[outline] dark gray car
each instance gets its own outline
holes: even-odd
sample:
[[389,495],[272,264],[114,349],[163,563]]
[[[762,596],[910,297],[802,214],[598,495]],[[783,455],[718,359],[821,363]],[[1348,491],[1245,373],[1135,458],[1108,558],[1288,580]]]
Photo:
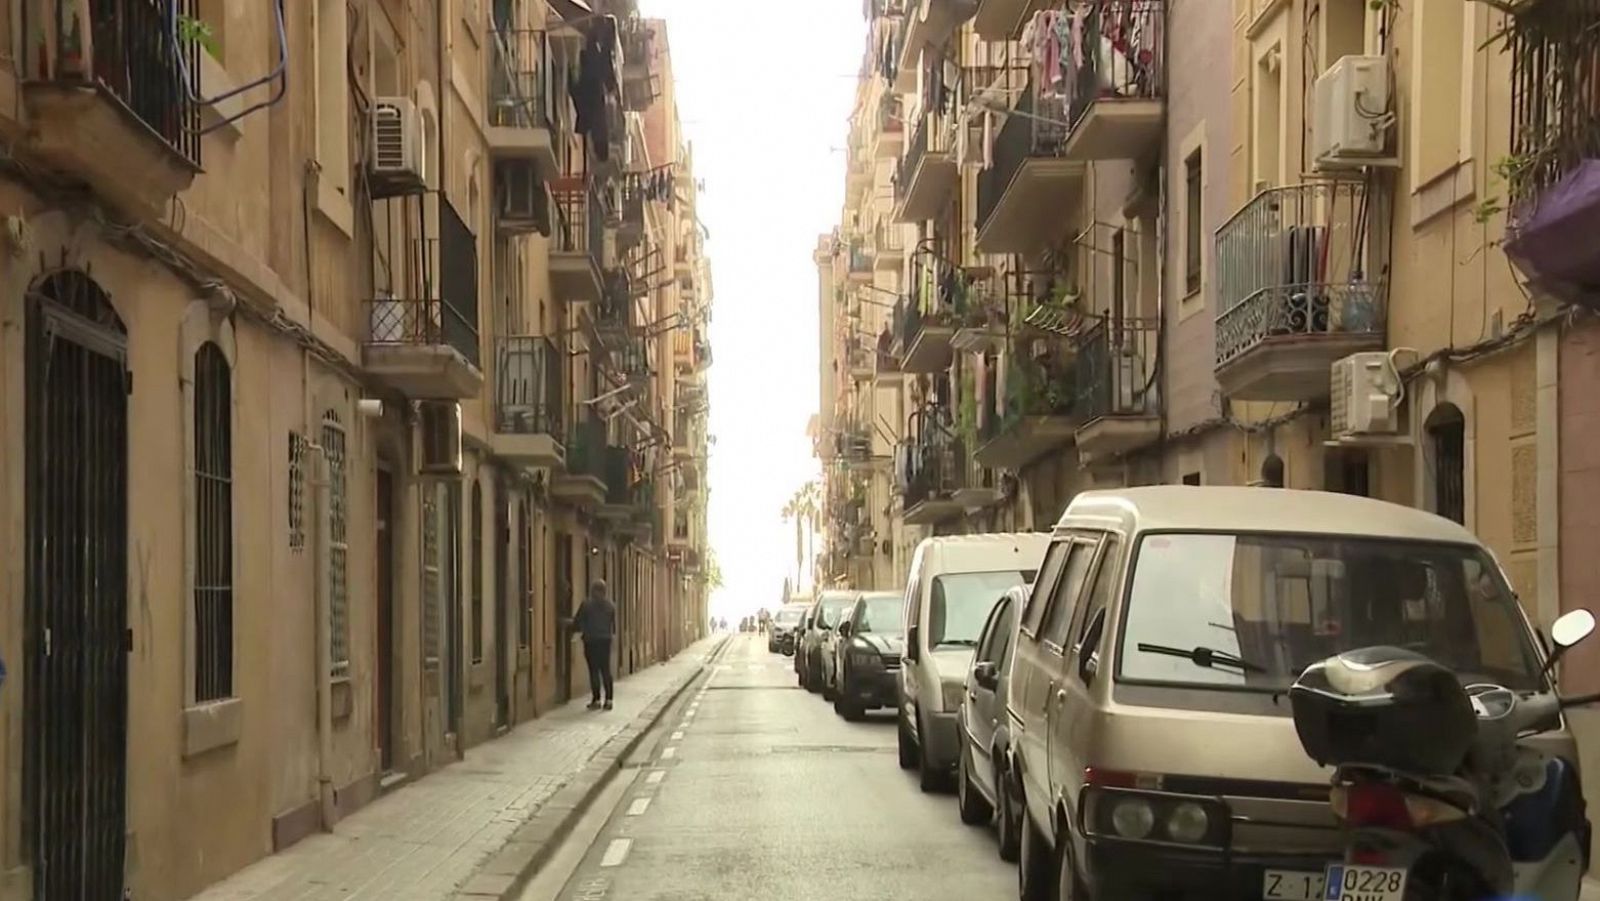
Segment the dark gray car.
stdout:
[[830,590],[823,592],[813,606],[809,618],[808,628],[801,633],[797,642],[796,665],[801,685],[814,693],[820,693],[823,689],[823,668],[821,662],[821,652],[824,636],[836,626],[849,606],[860,593],[854,590]]
[[1009,672],[1017,627],[1017,612],[1026,602],[1030,586],[1018,586],[1007,590],[992,610],[979,637],[977,649],[965,685],[965,692],[958,714],[957,797],[962,822],[977,825],[997,820],[1000,857],[1014,862],[1020,849],[1020,808],[1009,787],[1011,782],[1006,771],[1009,762],[1010,738],[1006,704],[1009,687]]
[[833,699],[835,710],[847,720],[860,719],[866,710],[898,706],[898,673],[904,648],[904,598],[899,592],[867,592],[858,599],[839,627],[835,648]]

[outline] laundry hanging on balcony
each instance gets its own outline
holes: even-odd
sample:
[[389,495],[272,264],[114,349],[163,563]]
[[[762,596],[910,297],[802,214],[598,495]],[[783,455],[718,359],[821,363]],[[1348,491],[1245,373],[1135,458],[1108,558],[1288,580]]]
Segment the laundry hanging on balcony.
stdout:
[[577,115],[576,130],[588,139],[598,159],[604,161],[609,160],[610,124],[607,107],[607,98],[616,95],[619,89],[617,66],[619,40],[615,18],[607,16],[597,21],[591,30],[580,56],[577,75],[569,88]]

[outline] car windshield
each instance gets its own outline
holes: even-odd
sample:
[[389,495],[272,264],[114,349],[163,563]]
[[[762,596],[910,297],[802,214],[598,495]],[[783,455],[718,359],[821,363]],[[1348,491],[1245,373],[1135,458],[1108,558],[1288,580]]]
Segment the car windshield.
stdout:
[[775,617],[775,622],[781,625],[791,625],[799,623],[804,614],[804,609],[783,609],[778,612]]
[[858,634],[871,633],[894,636],[902,635],[904,631],[904,599],[897,595],[885,595],[883,596],[870,596],[866,599],[857,630]]
[[1268,691],[1282,690],[1309,665],[1345,650],[1382,645],[1412,649],[1456,670],[1464,681],[1486,681],[1525,691],[1539,687],[1539,666],[1517,601],[1487,553],[1475,546],[1306,535],[1155,534],[1143,537],[1136,554],[1119,655],[1119,678]]
[[851,605],[852,601],[846,598],[823,601],[820,606],[819,619],[819,625],[824,626],[831,629],[837,625],[841,619],[843,614]]
[[1023,572],[1012,570],[995,572],[951,573],[934,577],[927,630],[927,640],[930,647],[945,645],[974,647],[993,606],[1008,589],[1026,581]]

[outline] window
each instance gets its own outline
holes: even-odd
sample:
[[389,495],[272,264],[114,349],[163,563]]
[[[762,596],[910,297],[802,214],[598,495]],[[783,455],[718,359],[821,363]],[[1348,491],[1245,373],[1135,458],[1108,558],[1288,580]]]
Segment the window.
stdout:
[[475,480],[472,487],[470,515],[471,552],[468,563],[471,568],[471,661],[476,664],[484,661],[484,570],[483,505],[481,482]]
[[1201,149],[1197,149],[1185,160],[1185,195],[1184,218],[1185,240],[1185,276],[1187,293],[1194,294],[1202,289],[1203,224],[1203,157]]
[[439,527],[438,485],[425,485],[422,492],[421,619],[421,638],[424,663],[427,668],[437,668],[439,661],[439,595],[442,586]]
[[234,617],[231,425],[232,397],[229,363],[217,343],[201,344],[194,361],[193,431],[195,552],[194,569],[194,701],[203,702],[233,697]]
[[[1464,681],[1489,682],[1527,691],[1540,685],[1539,668],[1517,600],[1484,550],[1472,545],[1292,534],[1152,534],[1141,540],[1132,575],[1123,630],[1119,677],[1273,693],[1284,689],[1310,664],[1345,650],[1380,645],[1411,648],[1456,671]],[[1209,660],[1197,656],[1196,648],[1211,651]]]
[[1408,167],[1413,188],[1425,185],[1454,167],[1468,152],[1462,141],[1465,111],[1470,109],[1470,86],[1465,77],[1468,6],[1452,0],[1418,0],[1412,11],[1414,49],[1412,79],[1410,162]]
[[1034,584],[1023,613],[1022,630],[1031,636],[1036,634],[1040,626],[1051,593],[1060,574],[1066,555],[1070,548],[1070,542],[1060,541],[1052,544],[1048,550],[1039,575]]
[[941,646],[974,647],[993,607],[1006,591],[1025,582],[1024,574],[1015,570],[994,572],[950,573],[934,577],[926,640],[929,649]]
[[1182,476],[1182,484],[1190,486],[1198,486],[1202,485],[1202,474],[1199,472],[1191,472]]
[[977,654],[978,661],[999,662],[1008,649],[1010,642],[1011,627],[1014,620],[1015,606],[1009,597],[1003,597],[992,613],[988,631]]
[[[1073,631],[1074,650],[1078,650],[1088,637],[1096,617],[1102,613],[1108,605],[1116,587],[1115,581],[1119,562],[1120,539],[1114,536],[1108,536],[1103,543],[1100,561],[1083,610],[1074,620],[1078,624]],[[1094,649],[1081,649],[1088,653]]]
[[305,520],[305,455],[307,442],[300,432],[290,431],[288,439],[288,516],[289,546],[292,551],[300,552],[304,550],[306,541]]
[[1045,643],[1058,648],[1066,648],[1069,644],[1070,628],[1074,612],[1094,555],[1094,545],[1081,542],[1073,542],[1070,553],[1056,589],[1053,593],[1041,636]]
[[339,416],[332,409],[324,413],[322,428],[322,443],[327,466],[329,489],[328,529],[329,537],[329,619],[331,668],[335,677],[349,674],[348,576],[346,434]]

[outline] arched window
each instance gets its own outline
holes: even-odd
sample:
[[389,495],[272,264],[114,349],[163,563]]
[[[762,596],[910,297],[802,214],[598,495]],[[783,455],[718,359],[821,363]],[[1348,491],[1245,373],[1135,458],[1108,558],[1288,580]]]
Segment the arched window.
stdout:
[[234,621],[231,408],[231,370],[221,347],[209,341],[201,345],[194,358],[193,431],[195,548],[194,575],[194,701],[212,701],[234,696]]
[[1434,409],[1425,423],[1428,445],[1425,458],[1431,462],[1435,513],[1463,525],[1466,521],[1465,486],[1465,419],[1460,409],[1453,404],[1444,403]]
[[346,432],[336,411],[328,410],[323,416],[321,437],[329,484],[328,532],[329,536],[328,586],[329,598],[330,659],[332,673],[338,677],[349,673],[348,570],[348,506],[346,456]]
[[468,564],[471,568],[471,659],[473,663],[481,663],[484,659],[484,569],[483,502],[481,481],[473,481],[470,510],[471,548]]

